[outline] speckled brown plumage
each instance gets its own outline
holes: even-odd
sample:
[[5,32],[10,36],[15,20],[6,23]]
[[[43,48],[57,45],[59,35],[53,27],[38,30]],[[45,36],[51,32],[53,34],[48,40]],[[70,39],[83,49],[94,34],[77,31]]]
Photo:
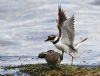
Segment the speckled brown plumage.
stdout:
[[52,50],[48,50],[47,52],[41,52],[38,56],[38,58],[43,58],[47,61],[48,65],[54,65],[54,66],[58,64],[60,64],[61,60],[63,60],[63,55],[62,55],[59,53]]

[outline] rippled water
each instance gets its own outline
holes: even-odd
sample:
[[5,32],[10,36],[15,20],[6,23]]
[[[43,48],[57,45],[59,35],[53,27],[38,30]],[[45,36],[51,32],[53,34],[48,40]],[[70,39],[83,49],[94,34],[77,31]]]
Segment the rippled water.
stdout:
[[[65,0],[58,0],[60,1],[54,0],[24,0],[0,0],[0,65],[19,64],[37,63],[41,62],[41,60],[39,61],[33,57],[39,56],[38,55],[38,53],[44,51],[48,51],[46,50],[52,49],[59,52],[50,42],[45,43],[44,41],[47,37],[48,35],[52,34],[56,34],[58,33],[56,25],[57,12],[58,4],[60,3],[68,16],[69,17],[74,14],[75,16],[75,34],[76,34],[75,38],[75,42],[77,42],[82,38],[88,37],[88,40],[81,45],[83,46],[80,46],[79,51],[75,59],[74,63],[77,64],[87,64],[91,65],[92,64],[96,65],[100,65],[100,44],[99,46],[100,38],[100,1],[98,0]],[[63,56],[65,56],[63,62],[61,63],[70,63],[71,58],[66,54]],[[18,59],[21,57],[22,57],[22,59]],[[27,59],[23,60],[25,56],[25,58]]]

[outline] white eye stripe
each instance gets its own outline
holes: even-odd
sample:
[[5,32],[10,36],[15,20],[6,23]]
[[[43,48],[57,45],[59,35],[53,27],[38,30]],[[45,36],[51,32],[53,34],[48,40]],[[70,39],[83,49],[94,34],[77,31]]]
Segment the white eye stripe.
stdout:
[[58,37],[55,37],[54,41],[57,41]]

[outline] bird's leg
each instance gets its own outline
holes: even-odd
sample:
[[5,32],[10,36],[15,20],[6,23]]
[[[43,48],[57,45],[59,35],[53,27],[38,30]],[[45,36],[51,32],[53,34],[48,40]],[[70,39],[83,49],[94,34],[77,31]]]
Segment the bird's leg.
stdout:
[[71,65],[73,65],[73,61],[74,57],[72,55],[72,60]]
[[62,51],[61,58],[62,61],[63,59],[64,51]]
[[64,53],[64,52],[63,50],[62,53],[62,57]]
[[73,61],[74,57],[69,53],[69,54],[72,58],[71,63],[71,65],[73,65]]

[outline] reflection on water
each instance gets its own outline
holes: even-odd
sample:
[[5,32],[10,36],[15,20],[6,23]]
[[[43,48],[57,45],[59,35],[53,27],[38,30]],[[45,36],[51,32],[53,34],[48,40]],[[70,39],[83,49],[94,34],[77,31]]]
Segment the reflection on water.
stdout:
[[95,5],[100,5],[100,0],[95,0],[95,1],[91,3]]

